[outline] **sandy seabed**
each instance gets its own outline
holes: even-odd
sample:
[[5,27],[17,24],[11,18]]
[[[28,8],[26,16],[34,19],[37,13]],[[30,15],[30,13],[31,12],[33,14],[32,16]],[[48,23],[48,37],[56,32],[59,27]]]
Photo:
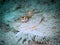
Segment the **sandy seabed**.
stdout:
[[[30,1],[26,0],[22,1],[24,0],[14,0],[16,1],[11,0],[9,1],[4,1],[6,2],[1,1],[0,6],[1,7],[0,10],[0,16],[1,14],[0,18],[1,16],[0,21],[1,19],[0,24],[0,45],[60,45],[60,12],[59,14],[60,10],[59,11],[60,8],[59,7],[60,1],[55,0],[55,2],[53,1],[44,0],[46,1],[42,0],[38,1],[40,0],[28,0]],[[34,14],[33,15],[29,20],[27,23],[22,23],[20,19],[22,16],[27,16],[25,15],[29,12],[27,11],[32,11],[30,10],[34,10]],[[43,19],[41,22],[42,17]]]

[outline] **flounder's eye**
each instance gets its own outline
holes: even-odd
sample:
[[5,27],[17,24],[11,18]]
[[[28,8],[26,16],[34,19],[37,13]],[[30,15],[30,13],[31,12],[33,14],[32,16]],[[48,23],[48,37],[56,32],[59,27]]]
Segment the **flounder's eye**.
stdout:
[[21,21],[26,23],[27,21],[28,23],[28,18],[24,16],[21,18]]
[[22,17],[23,20],[27,19],[25,18],[27,17]]
[[23,16],[22,18],[24,18]]

